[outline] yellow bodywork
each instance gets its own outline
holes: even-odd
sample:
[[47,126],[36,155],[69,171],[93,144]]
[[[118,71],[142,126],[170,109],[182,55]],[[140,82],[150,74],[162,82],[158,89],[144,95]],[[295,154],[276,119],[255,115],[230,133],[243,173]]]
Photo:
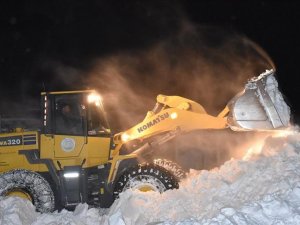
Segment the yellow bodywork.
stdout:
[[25,191],[20,189],[21,190],[16,190],[6,193],[6,196],[17,197],[19,197],[30,201],[31,202],[33,201],[32,196],[31,198],[30,194]]
[[[158,95],[157,99],[157,103],[160,108],[159,110],[153,110],[148,112],[144,120],[126,131],[115,135],[114,138],[114,147],[112,148],[110,137],[90,136],[77,136],[53,134],[42,134],[37,131],[28,131],[16,130],[16,132],[0,134],[0,172],[5,172],[14,169],[26,169],[38,172],[49,172],[47,167],[44,163],[31,164],[27,159],[24,154],[19,154],[19,150],[32,150],[34,149],[39,151],[39,159],[46,159],[52,161],[56,170],[60,170],[67,166],[82,166],[82,168],[88,168],[107,164],[111,164],[109,175],[107,179],[107,183],[114,182],[120,162],[128,159],[137,158],[137,154],[133,154],[120,155],[120,148],[129,141],[136,140],[143,140],[166,132],[175,131],[186,132],[199,129],[224,129],[227,125],[226,114],[229,112],[227,107],[216,117],[207,114],[203,107],[199,104],[191,100],[177,96],[170,96]],[[61,144],[66,139],[72,139],[76,144],[72,151],[63,150]],[[17,145],[12,145],[2,144],[3,140],[17,138],[22,141]],[[93,91],[79,91],[77,92],[49,92],[53,95],[79,93],[93,93]],[[50,93],[41,93],[44,96]],[[28,138],[31,142],[26,141]]]
[[[61,167],[68,166],[82,165],[83,168],[87,168],[100,165],[107,163],[109,159],[110,143],[110,138],[96,137],[87,137],[87,140],[85,144],[85,137],[64,135],[56,135],[53,137],[42,134],[41,137],[41,159],[53,159],[55,163],[56,168],[59,169],[58,163],[60,163]],[[64,138],[71,138],[75,140],[76,144],[75,149],[69,152],[63,151],[60,144]]]
[[61,91],[45,92],[41,92],[42,97],[43,96],[47,94],[61,95],[62,94],[71,94],[86,93],[93,93],[96,91],[94,90],[79,90],[75,91]]
[[[207,114],[204,108],[200,104],[188,99],[178,96],[171,96],[157,95],[157,104],[160,105],[160,111],[156,112],[155,110],[149,111],[142,122],[129,129],[114,136],[114,143],[116,144],[116,148],[111,153],[111,158],[112,168],[118,168],[118,162],[128,158],[134,158],[138,156],[134,152],[130,155],[120,156],[119,152],[123,145],[130,141],[137,140],[142,141],[160,134],[174,131],[175,132],[187,132],[202,129],[223,129],[227,127],[227,120],[226,116],[230,110],[227,107],[216,117]],[[111,170],[109,177],[109,182],[114,181],[115,171]]]
[[158,95],[157,99],[157,103],[161,105],[161,109],[159,112],[149,111],[146,117],[142,122],[127,130],[118,134],[114,136],[114,141],[120,145],[129,141],[137,139],[145,139],[161,133],[178,130],[182,132],[188,132],[193,130],[204,129],[223,129],[227,127],[227,120],[226,116],[229,111],[227,107],[217,116],[212,116],[206,113],[204,109],[200,104],[188,99],[178,96],[170,96]]
[[[47,171],[46,165],[42,164],[30,164],[27,160],[25,156],[19,154],[19,150],[25,150],[38,149],[40,144],[39,137],[39,132],[22,132],[24,131],[19,132],[15,131],[17,132],[0,134],[0,172],[5,172],[17,168],[27,169],[35,171]],[[35,143],[33,142],[26,141],[26,137],[35,137]],[[30,139],[33,140],[34,138]],[[20,139],[20,144],[19,142]]]
[[[43,163],[39,163],[33,164],[29,162],[24,154],[20,154],[20,151],[29,150],[38,150],[39,154],[38,158],[42,160],[44,159],[51,160],[57,170],[61,170],[66,166],[82,166],[82,168],[90,168],[108,163],[110,154],[111,144],[111,138],[109,135],[101,136],[77,136],[53,134],[42,134],[38,131],[25,131],[20,128],[16,128],[13,132],[0,134],[0,173],[9,171],[15,169],[25,169],[38,172],[49,172],[47,166]],[[40,93],[46,101],[46,95],[83,94],[94,94],[95,90],[87,90],[85,91],[71,91]],[[76,146],[70,151],[64,151],[61,145],[64,139],[72,139]]]
[[[41,135],[37,132],[23,132],[19,133],[9,133],[0,135],[0,139],[4,137],[8,137],[12,138],[21,136],[24,141],[24,135],[33,134],[36,136],[36,144],[27,145],[3,146],[0,140],[0,172],[5,172],[16,168],[21,169],[26,169],[38,172],[47,172],[48,170],[45,164],[33,164],[29,163],[24,154],[19,154],[19,150],[26,150],[39,149],[40,153],[40,159],[49,159],[53,160],[55,166],[58,171],[60,167],[80,165],[85,168],[102,165],[108,162],[110,149],[110,138],[94,137],[87,137],[87,143],[84,143],[83,138],[84,137],[59,135],[49,136],[43,134]],[[77,144],[75,151],[67,152],[63,151],[60,146],[61,140],[66,137],[73,138]],[[57,164],[60,163],[60,166]]]

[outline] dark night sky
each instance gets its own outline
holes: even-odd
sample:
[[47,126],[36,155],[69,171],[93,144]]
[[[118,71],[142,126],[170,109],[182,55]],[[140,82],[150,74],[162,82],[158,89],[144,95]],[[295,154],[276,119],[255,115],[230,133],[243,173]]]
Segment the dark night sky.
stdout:
[[[298,99],[300,92],[298,60],[300,54],[299,35],[300,19],[300,3],[296,1],[195,1],[190,0],[182,1],[130,1],[126,0],[114,1],[93,0],[89,1],[55,0],[48,1],[32,0],[22,1],[3,1],[0,5],[0,23],[1,27],[0,46],[0,71],[1,77],[0,88],[1,94],[0,114],[7,113],[10,104],[16,105],[26,103],[27,96],[39,99],[39,93],[45,85],[47,90],[57,90],[74,89],[58,82],[53,77],[53,70],[47,70],[44,62],[55,61],[82,70],[89,68],[91,60],[96,57],[104,57],[123,50],[130,50],[143,49],[160,40],[172,35],[178,28],[181,16],[196,24],[214,25],[243,34],[260,45],[271,57],[276,64],[280,87],[292,106],[295,115],[300,115],[300,105]],[[26,107],[22,107],[22,112],[26,111]]]

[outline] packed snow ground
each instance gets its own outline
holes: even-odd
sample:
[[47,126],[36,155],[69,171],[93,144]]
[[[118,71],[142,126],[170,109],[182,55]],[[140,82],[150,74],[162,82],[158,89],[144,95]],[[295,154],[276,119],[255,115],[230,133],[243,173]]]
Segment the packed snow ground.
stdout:
[[232,159],[219,168],[211,171],[191,171],[187,179],[182,182],[179,189],[168,191],[162,194],[151,192],[144,193],[129,190],[122,194],[109,210],[89,208],[86,204],[79,205],[73,213],[65,210],[59,213],[43,214],[37,213],[30,202],[17,198],[9,197],[0,200],[0,225],[25,225],[29,224],[38,225],[94,225],[99,224],[114,225],[155,224],[166,225],[177,224],[232,225],[289,224],[293,225],[300,224],[300,134],[295,132],[286,136],[269,137],[261,141],[262,145],[258,142],[248,152],[243,159],[239,160]]

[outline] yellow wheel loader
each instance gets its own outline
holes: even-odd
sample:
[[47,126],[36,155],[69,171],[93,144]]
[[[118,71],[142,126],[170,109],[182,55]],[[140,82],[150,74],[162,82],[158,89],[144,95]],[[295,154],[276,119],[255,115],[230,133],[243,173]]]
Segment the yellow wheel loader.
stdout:
[[178,187],[179,180],[184,174],[174,163],[164,160],[153,160],[149,157],[158,146],[170,140],[180,134],[201,129],[224,129],[229,127],[235,130],[262,130],[281,129],[289,126],[290,112],[278,89],[273,71],[268,71],[258,77],[248,81],[243,92],[234,97],[218,116],[209,115],[201,105],[191,100],[177,96],[169,96],[159,95],[154,109],[148,112],[144,120],[126,131],[112,135],[107,121],[100,95],[93,91],[47,92],[41,94],[41,130],[29,131],[17,128],[13,132],[0,134],[0,196],[21,196],[32,201],[38,211],[47,212],[63,208],[74,208],[77,204],[85,202],[92,206],[109,207],[120,192],[130,188],[146,191],[151,190],[161,192]]

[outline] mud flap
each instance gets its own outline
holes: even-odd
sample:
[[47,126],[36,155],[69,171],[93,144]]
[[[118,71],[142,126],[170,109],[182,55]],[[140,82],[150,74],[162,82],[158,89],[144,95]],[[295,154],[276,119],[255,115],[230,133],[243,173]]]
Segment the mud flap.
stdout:
[[230,112],[228,116],[228,123],[231,129],[236,130],[264,130],[281,129],[289,126],[290,116],[290,109],[284,100],[282,95],[278,88],[278,83],[274,76],[274,70],[269,70],[257,77],[253,78],[246,84],[244,91],[240,93],[231,100],[228,105]]

